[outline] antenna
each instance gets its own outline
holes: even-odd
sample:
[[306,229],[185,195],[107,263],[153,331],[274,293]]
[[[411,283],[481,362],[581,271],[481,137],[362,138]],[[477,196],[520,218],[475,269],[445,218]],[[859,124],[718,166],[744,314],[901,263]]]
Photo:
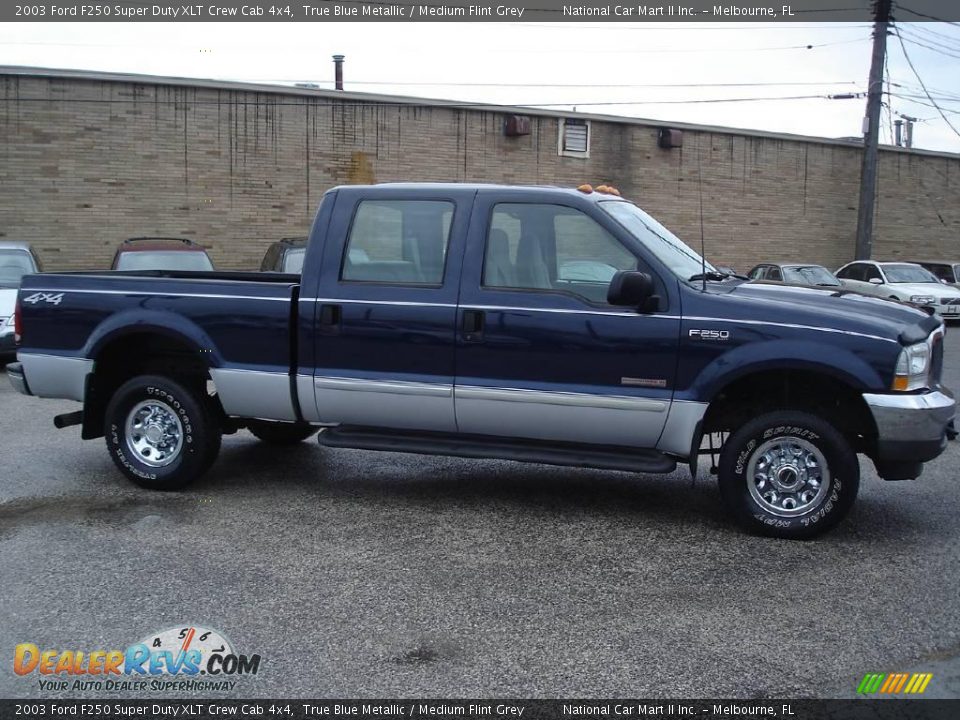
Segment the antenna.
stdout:
[[705,241],[703,211],[702,173],[700,144],[702,138],[698,139],[697,148],[698,182],[699,204],[700,237],[701,241],[701,270],[702,292],[706,292],[706,278]]

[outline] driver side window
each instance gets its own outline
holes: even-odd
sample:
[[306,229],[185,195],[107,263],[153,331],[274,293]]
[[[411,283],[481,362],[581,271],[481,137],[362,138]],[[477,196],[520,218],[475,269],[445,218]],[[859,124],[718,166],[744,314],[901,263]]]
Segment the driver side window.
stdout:
[[591,303],[605,303],[610,281],[618,271],[637,269],[638,259],[594,220],[580,211],[566,206],[541,204],[502,203],[494,207],[488,233],[482,283],[484,287],[563,292],[575,295]]

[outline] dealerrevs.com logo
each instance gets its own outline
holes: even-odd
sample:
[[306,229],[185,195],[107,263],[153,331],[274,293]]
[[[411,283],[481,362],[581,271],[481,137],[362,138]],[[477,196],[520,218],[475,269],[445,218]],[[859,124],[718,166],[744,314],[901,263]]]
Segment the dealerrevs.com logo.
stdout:
[[205,691],[234,689],[238,676],[257,675],[262,657],[258,654],[238,654],[221,632],[195,625],[167,629],[150,635],[124,649],[42,649],[34,643],[21,643],[16,646],[14,656],[14,672],[21,676],[36,676],[41,690],[58,691],[90,690],[109,691],[170,690],[174,691],[197,690]]

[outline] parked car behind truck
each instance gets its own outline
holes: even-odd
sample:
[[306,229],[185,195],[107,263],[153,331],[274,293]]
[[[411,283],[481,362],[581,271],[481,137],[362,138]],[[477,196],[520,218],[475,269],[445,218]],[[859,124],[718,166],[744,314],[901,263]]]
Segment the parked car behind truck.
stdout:
[[[27,277],[21,294],[23,345],[9,378],[23,393],[81,401],[82,412],[58,416],[58,425],[82,424],[82,438],[102,437],[119,470],[140,486],[161,490],[180,488],[205,472],[216,459],[222,435],[246,426],[267,443],[295,443],[317,432],[323,446],[519,460],[650,473],[669,472],[685,461],[695,473],[704,433],[720,434],[718,481],[725,505],[746,529],[778,537],[807,538],[821,533],[845,516],[859,491],[859,452],[869,456],[883,479],[914,479],[943,449],[956,404],[941,382],[943,326],[938,318],[862,295],[743,281],[717,272],[687,245],[635,205],[609,193],[552,188],[437,184],[389,184],[335,188],[325,194],[313,226],[301,278],[263,273],[68,274]],[[559,271],[584,257],[615,268],[613,280]]]
[[917,264],[898,262],[854,261],[838,269],[836,275],[847,288],[863,293],[911,304],[928,309],[947,319],[960,318],[960,290],[942,284],[932,273]]
[[960,288],[960,263],[947,261],[927,260],[929,261],[909,261],[915,264],[919,265],[935,275],[942,283],[950,285],[956,288]]
[[828,270],[822,266],[813,264],[793,263],[789,264],[761,264],[754,267],[747,275],[750,279],[772,281],[816,287],[830,287],[837,288],[841,287],[841,282]]
[[27,242],[0,241],[0,363],[14,358],[16,349],[15,318],[15,308],[18,288],[24,275],[42,271],[42,262]]
[[125,240],[116,250],[111,266],[112,270],[163,270],[210,271],[214,269],[212,262],[203,248],[187,238],[153,237],[136,237]]
[[299,274],[302,270],[307,244],[307,237],[289,237],[273,243],[268,247],[260,266],[261,271]]

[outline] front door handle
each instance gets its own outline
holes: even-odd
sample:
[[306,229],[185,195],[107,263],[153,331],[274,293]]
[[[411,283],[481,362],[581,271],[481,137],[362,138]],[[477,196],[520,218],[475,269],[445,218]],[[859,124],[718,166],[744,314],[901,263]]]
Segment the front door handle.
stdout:
[[481,310],[465,310],[463,314],[462,325],[463,335],[463,339],[468,342],[478,342],[482,340],[485,321],[485,313]]

